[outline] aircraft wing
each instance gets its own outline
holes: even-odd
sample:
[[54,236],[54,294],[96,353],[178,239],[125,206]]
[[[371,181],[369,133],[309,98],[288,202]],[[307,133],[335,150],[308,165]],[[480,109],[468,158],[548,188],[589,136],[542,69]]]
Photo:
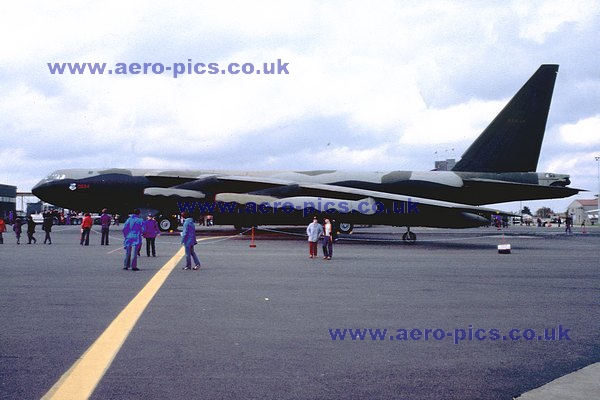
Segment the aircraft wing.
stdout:
[[316,209],[321,212],[318,206],[328,204],[328,209],[335,209],[340,212],[348,212],[357,210],[355,206],[360,202],[372,204],[376,202],[393,202],[416,203],[423,206],[445,209],[463,210],[469,212],[488,215],[498,213],[495,209],[425,198],[357,188],[327,184],[309,183],[255,176],[242,176],[209,174],[197,176],[186,176],[165,173],[158,175],[152,175],[151,179],[170,179],[181,184],[167,188],[145,188],[144,194],[151,197],[162,197],[174,199],[209,199],[208,193],[214,194],[214,201],[227,202],[266,204],[274,208],[278,208],[285,203],[289,203],[298,209],[306,204],[314,204]]
[[[274,179],[267,176],[214,174],[168,188],[145,188],[144,193],[148,200],[159,209],[171,209],[176,214],[174,207],[191,211],[195,209],[201,212],[212,214],[216,211],[222,224],[232,223],[265,224],[277,224],[287,220],[290,224],[304,223],[304,218],[311,214],[326,214],[337,212],[340,220],[352,223],[367,223],[402,226],[422,226],[452,228],[461,228],[487,225],[493,215],[509,216],[513,215],[495,209],[458,203],[373,190],[319,183],[315,183],[281,179]],[[238,208],[224,210],[214,205],[227,203],[234,204]],[[196,209],[199,204],[208,205]],[[301,215],[302,219],[294,218]]]
[[[378,202],[392,202],[417,203],[424,206],[445,209],[461,210],[479,214],[497,214],[498,210],[482,207],[404,195],[370,190],[326,184],[299,183],[290,181],[251,177],[222,176],[217,179],[221,181],[236,182],[243,184],[252,182],[256,188],[260,187],[264,190],[253,193],[217,193],[214,201],[230,202],[234,201],[241,204],[254,203],[267,203],[271,206],[278,205],[288,202],[297,207],[309,203],[323,206],[327,203],[336,203],[328,208],[347,213],[346,209],[354,210],[351,205],[361,202],[367,202],[371,204]],[[278,189],[288,189],[292,187],[297,189],[299,194],[295,196],[280,196]],[[327,211],[324,209],[316,209],[320,211]],[[370,207],[361,207],[365,210]],[[343,204],[340,208],[338,203]],[[264,192],[272,194],[262,194]]]

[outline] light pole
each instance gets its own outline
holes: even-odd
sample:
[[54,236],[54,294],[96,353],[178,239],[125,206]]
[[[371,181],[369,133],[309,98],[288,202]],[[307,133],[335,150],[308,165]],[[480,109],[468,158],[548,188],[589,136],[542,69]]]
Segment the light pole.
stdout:
[[598,169],[598,195],[597,204],[598,208],[597,213],[598,217],[597,220],[597,224],[599,224],[600,226],[600,156],[596,156],[595,159],[597,161]]

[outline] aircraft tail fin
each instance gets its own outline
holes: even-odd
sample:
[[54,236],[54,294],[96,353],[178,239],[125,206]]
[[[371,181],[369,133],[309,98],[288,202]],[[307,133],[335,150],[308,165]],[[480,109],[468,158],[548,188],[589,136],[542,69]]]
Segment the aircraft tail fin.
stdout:
[[557,73],[559,66],[549,64],[541,66],[523,86],[466,151],[452,170],[456,171],[477,172],[532,172],[536,171]]

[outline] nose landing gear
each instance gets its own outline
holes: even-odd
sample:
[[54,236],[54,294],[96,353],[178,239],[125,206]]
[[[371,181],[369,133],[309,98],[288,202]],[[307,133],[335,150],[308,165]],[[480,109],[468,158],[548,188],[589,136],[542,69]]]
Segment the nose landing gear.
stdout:
[[407,227],[407,232],[404,233],[402,237],[402,239],[405,243],[412,244],[416,242],[416,235],[415,233],[410,231],[410,227]]

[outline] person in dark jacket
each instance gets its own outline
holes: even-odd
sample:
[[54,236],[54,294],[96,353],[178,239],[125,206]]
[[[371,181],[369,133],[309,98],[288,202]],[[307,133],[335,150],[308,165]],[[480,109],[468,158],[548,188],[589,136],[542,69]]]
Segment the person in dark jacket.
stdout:
[[36,238],[34,237],[36,224],[31,215],[29,215],[27,221],[27,226],[28,244],[31,244],[32,239],[35,245],[37,242]]
[[49,213],[44,213],[43,221],[42,225],[42,229],[45,233],[45,235],[44,244],[48,243],[50,245],[52,244],[51,237],[50,235],[53,223],[53,218],[51,214]]
[[112,217],[106,212],[108,211],[105,207],[102,211],[102,213],[100,218],[101,228],[101,245],[109,245],[109,231],[112,220]]
[[149,214],[146,221],[144,221],[143,232],[143,236],[146,240],[146,249],[147,255],[149,258],[151,251],[153,257],[156,257],[155,241],[156,237],[160,234],[159,226],[156,220],[153,216]]

